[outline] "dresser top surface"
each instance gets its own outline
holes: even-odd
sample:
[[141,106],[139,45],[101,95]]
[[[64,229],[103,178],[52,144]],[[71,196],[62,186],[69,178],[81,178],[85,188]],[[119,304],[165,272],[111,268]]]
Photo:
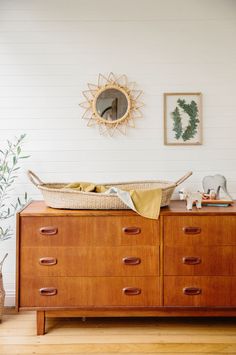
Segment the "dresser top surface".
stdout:
[[[129,210],[79,210],[59,209],[51,208],[46,205],[44,201],[31,201],[19,214],[22,216],[86,216],[137,216],[136,212]],[[202,209],[198,209],[195,207],[190,211],[187,210],[185,201],[171,200],[169,207],[161,207],[160,215],[166,216],[169,215],[219,215],[236,215],[236,202],[233,206],[223,207],[202,207]]]

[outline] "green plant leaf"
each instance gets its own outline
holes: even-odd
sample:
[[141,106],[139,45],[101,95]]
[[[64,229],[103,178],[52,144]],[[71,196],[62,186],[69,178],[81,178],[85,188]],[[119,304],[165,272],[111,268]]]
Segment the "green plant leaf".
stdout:
[[19,159],[25,159],[30,157],[30,155],[26,155],[28,156],[20,156]]
[[[178,105],[172,114],[172,117],[174,121],[173,125],[173,129],[176,133],[174,138],[178,139],[182,138],[184,142],[188,141],[192,138],[194,138],[197,133],[198,125],[200,121],[199,122],[198,113],[198,108],[196,103],[193,99],[190,104],[187,104],[185,99],[178,99],[177,101]],[[189,117],[189,119],[187,127],[183,131],[182,122],[182,118],[178,107],[180,107]]]
[[[1,157],[0,164],[0,221],[8,219],[14,216],[15,212],[27,202],[27,194],[25,194],[24,199],[24,204],[18,197],[15,203],[10,202],[12,188],[14,184],[17,177],[16,171],[17,172],[20,170],[19,159],[25,159],[30,157],[26,155],[22,155],[22,149],[21,147],[26,136],[27,135],[23,134],[12,142],[9,140],[7,140],[7,149],[3,150],[0,150]],[[5,229],[4,230],[1,226],[0,231],[0,242],[9,238],[14,234],[10,226]]]
[[172,118],[174,122],[173,130],[175,133],[175,137],[177,140],[180,139],[181,136],[183,131],[182,122],[180,112],[178,107],[176,107],[174,111],[172,113]]

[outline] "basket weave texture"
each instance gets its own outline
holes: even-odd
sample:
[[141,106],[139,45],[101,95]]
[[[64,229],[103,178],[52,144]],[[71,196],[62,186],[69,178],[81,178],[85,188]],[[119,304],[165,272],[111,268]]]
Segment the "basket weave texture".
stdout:
[[[50,207],[56,208],[75,209],[129,209],[129,207],[122,202],[117,196],[116,194],[111,194],[88,192],[78,191],[66,188],[67,183],[44,183],[32,172],[28,170],[28,175],[32,183],[38,187],[42,193],[46,204]],[[109,188],[113,186],[125,191],[134,190],[146,190],[161,188],[162,192],[161,207],[168,205],[175,188],[178,185],[189,177],[192,173],[190,172],[176,182],[162,181],[142,181],[134,182],[112,183],[105,183],[101,184]]]
[[4,307],[5,295],[5,291],[3,285],[2,271],[1,273],[0,271],[0,321],[1,323],[3,312]]
[[5,296],[5,292],[3,284],[3,280],[2,269],[3,264],[5,260],[8,255],[8,253],[6,253],[4,257],[0,263],[0,322],[2,321],[2,317],[4,308]]

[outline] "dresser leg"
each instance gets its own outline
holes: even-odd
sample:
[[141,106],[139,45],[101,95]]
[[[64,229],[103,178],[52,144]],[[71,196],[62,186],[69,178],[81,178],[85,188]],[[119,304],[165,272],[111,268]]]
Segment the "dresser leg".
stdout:
[[37,311],[37,335],[44,335],[45,333],[45,312],[43,311]]

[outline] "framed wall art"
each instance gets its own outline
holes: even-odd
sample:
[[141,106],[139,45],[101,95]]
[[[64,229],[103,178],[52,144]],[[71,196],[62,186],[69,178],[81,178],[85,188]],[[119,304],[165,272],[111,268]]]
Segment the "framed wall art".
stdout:
[[198,145],[202,144],[202,120],[201,105],[202,97],[201,93],[164,93],[164,145]]

